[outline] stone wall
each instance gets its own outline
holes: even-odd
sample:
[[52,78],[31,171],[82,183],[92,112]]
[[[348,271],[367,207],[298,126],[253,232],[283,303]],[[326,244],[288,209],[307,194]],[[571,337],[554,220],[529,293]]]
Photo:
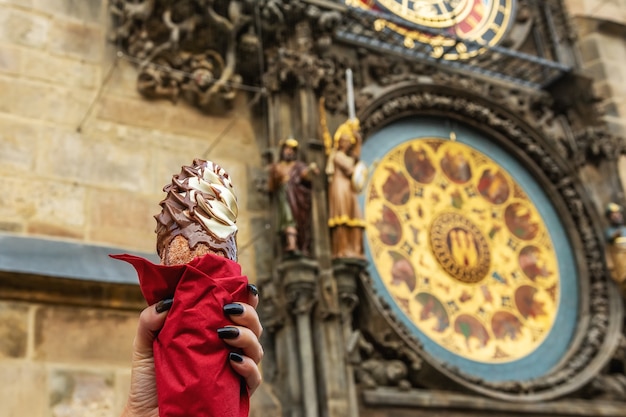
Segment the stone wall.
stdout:
[[[107,43],[108,12],[103,2],[96,0],[81,2],[33,0],[0,2],[0,171],[0,231],[23,235],[50,236],[149,252],[154,252],[154,216],[159,210],[158,203],[163,196],[162,188],[181,167],[198,157],[212,159],[224,167],[233,178],[241,207],[239,243],[248,242],[252,235],[249,225],[261,209],[254,195],[249,199],[248,171],[262,163],[256,134],[251,124],[246,94],[241,94],[237,108],[227,117],[208,116],[182,103],[174,104],[167,101],[147,101],[136,92],[136,68],[126,58],[117,56],[115,46]],[[241,253],[243,266],[250,266],[251,249]]]
[[[109,14],[106,0],[0,0],[0,235],[28,237],[92,245],[104,245],[122,250],[154,254],[154,215],[159,212],[162,188],[181,167],[198,157],[215,160],[231,174],[240,204],[240,263],[254,282],[255,241],[264,230],[263,199],[258,196],[249,177],[260,168],[264,134],[252,127],[247,94],[241,94],[231,115],[213,118],[182,103],[146,100],[136,92],[136,67],[118,54],[108,40]],[[32,288],[25,276],[0,275],[0,378],[5,382],[0,392],[0,414],[4,417],[117,416],[127,394],[132,341],[141,303],[131,304],[119,299],[108,283],[94,285],[101,301],[96,305],[76,304],[52,276]],[[58,292],[54,302],[33,302],[51,299],[45,295],[53,288]],[[25,285],[7,291],[8,281]],[[67,259],[68,264],[81,259]]]
[[579,41],[581,62],[584,72],[595,80],[595,88],[598,95],[602,100],[602,106],[606,114],[606,120],[614,133],[626,137],[626,67],[623,60],[626,55],[626,0],[566,0],[565,2],[569,8],[575,27]]
[[1,301],[0,306],[0,376],[5,382],[0,394],[3,416],[99,416],[106,417],[119,415],[128,390],[130,353],[129,349],[135,329],[137,316],[135,312],[60,306],[21,302]]
[[[626,0],[565,0],[573,19],[579,40],[581,62],[585,73],[594,79],[594,85],[596,93],[601,101],[601,106],[606,114],[605,119],[612,132],[626,141],[626,69],[624,58],[626,54]],[[626,156],[622,156],[619,161],[619,172],[622,185],[626,184]]]

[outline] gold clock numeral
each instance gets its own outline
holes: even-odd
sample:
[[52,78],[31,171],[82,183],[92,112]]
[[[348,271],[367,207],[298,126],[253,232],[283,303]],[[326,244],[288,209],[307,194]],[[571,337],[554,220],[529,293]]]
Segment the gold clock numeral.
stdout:
[[431,55],[432,57],[437,59],[442,57],[444,53],[444,48],[441,46],[434,46],[432,49]]

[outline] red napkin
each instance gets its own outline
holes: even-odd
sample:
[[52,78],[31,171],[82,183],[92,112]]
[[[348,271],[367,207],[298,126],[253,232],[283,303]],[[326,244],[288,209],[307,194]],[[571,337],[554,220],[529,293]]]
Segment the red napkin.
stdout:
[[154,342],[154,356],[159,412],[159,417],[247,417],[249,410],[249,396],[245,382],[231,367],[228,360],[229,348],[217,335],[217,329],[233,324],[223,313],[223,305],[234,302],[248,302],[247,276],[241,276],[241,268],[236,262],[211,254],[195,259],[187,264],[170,266],[158,265],[140,257],[124,254],[110,257],[128,262],[136,269],[142,293],[149,305],[173,297],[174,301],[164,325]]

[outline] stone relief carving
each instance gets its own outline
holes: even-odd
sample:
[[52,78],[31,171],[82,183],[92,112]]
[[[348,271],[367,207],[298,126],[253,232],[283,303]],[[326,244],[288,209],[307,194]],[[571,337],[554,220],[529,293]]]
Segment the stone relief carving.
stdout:
[[402,390],[408,390],[412,388],[421,386],[416,376],[422,366],[422,359],[402,341],[389,330],[379,333],[375,336],[367,330],[363,332],[355,331],[356,343],[352,350],[348,352],[351,361],[355,366],[355,378],[357,383],[361,384],[363,388],[372,389],[379,387],[392,387]]
[[568,150],[568,156],[581,165],[587,162],[596,165],[601,161],[605,160],[616,161],[622,155],[626,154],[626,146],[623,140],[609,132],[607,128],[602,125],[597,127],[588,127],[576,132]]
[[599,399],[613,401],[623,401],[626,394],[626,337],[622,334],[619,340],[618,348],[606,367],[584,390],[583,395],[587,398]]
[[[212,112],[229,110],[239,89],[262,91],[261,80],[265,79],[270,89],[276,86],[272,81],[272,71],[279,71],[278,79],[285,78],[285,67],[292,69],[291,74],[297,74],[301,82],[312,83],[324,76],[325,65],[318,65],[318,59],[313,55],[302,54],[295,56],[293,52],[286,52],[286,46],[295,38],[295,50],[301,53],[322,52],[330,46],[332,30],[341,19],[341,15],[336,11],[323,10],[307,3],[276,0],[188,0],[177,2],[146,0],[138,2],[130,0],[113,0],[110,7],[113,24],[111,39],[132,60],[136,62],[139,71],[137,88],[142,95],[154,99],[164,98],[175,102],[182,99],[205,111]],[[262,76],[266,52],[270,68],[269,75]],[[307,35],[307,31],[315,31],[315,36]],[[292,61],[283,64],[282,59]]]
[[[110,7],[114,22],[112,40],[137,63],[139,71],[137,87],[140,93],[150,98],[166,98],[175,102],[181,98],[206,111],[229,108],[235,96],[236,88],[243,82],[242,73],[249,74],[259,72],[260,60],[251,58],[260,45],[253,23],[254,3],[249,1],[191,0],[176,2],[149,0],[137,3],[126,0],[115,0]],[[243,53],[249,56],[244,60],[240,59]],[[253,78],[247,81],[254,82]]]

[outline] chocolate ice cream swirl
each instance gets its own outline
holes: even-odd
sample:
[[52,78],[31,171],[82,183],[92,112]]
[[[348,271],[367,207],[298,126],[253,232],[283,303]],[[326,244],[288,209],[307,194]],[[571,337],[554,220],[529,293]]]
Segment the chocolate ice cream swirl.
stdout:
[[190,249],[194,249],[198,243],[206,244],[212,252],[223,254],[227,259],[237,260],[237,246],[236,242],[238,206],[229,175],[218,165],[210,161],[195,159],[192,166],[183,166],[180,173],[173,176],[171,184],[166,185],[163,189],[167,194],[166,198],[160,202],[162,209],[161,213],[155,216],[157,223],[156,231],[157,235],[157,253],[163,258],[162,254],[173,239],[180,235],[188,241]]

